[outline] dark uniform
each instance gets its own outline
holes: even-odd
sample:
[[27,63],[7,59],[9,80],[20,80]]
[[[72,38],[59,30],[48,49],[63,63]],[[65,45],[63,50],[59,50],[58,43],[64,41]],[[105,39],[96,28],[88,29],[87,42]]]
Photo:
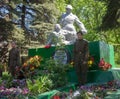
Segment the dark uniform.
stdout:
[[15,72],[16,66],[20,66],[20,54],[18,49],[16,48],[12,48],[9,52],[9,56],[8,63],[9,71],[14,78],[15,76]]
[[87,63],[89,54],[88,45],[88,41],[87,41],[83,39],[80,40],[79,38],[78,41],[77,39],[74,45],[74,64],[77,76],[78,76],[78,81],[80,85],[84,85],[87,81],[87,75],[88,67]]

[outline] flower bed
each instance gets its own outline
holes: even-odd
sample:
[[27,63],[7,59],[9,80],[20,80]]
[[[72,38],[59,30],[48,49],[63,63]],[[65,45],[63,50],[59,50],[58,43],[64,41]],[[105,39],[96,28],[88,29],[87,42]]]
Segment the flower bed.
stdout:
[[[2,79],[1,77],[0,80],[0,97],[7,99],[16,99],[17,97],[21,97],[17,99],[24,99],[27,97],[36,97],[36,99],[38,95],[42,93],[47,92],[60,87],[66,86],[69,82],[68,83],[68,78],[65,76],[68,71],[72,68],[73,68],[73,63],[65,65],[56,63],[53,59],[46,60],[44,66],[42,63],[41,65],[42,58],[39,56],[34,56],[27,60],[21,67],[16,69],[16,79],[11,78],[10,74],[7,74],[7,76],[3,75]],[[107,83],[106,85],[83,86],[78,89],[79,90],[73,91],[75,90],[71,90],[68,92],[59,92],[59,95],[62,97],[73,97],[76,93],[77,91],[77,95],[79,92],[79,97],[83,97],[87,96],[92,95],[91,97],[95,96],[102,97],[100,94],[100,96],[98,95],[99,93],[103,95],[104,94],[106,95],[107,90],[108,91],[110,84],[111,83]],[[113,89],[109,89],[111,90],[119,88],[119,87],[117,82],[112,83],[114,86],[113,85]],[[89,65],[92,65],[94,62],[93,58],[90,58]],[[104,88],[100,86],[105,86],[105,91],[103,91],[103,89]],[[54,96],[56,97],[51,97],[53,98],[57,97],[58,99],[58,96]],[[17,79],[20,78],[22,79]],[[21,75],[22,73],[22,77]],[[103,92],[105,93],[101,93]]]
[[[64,90],[59,90],[55,95],[51,95],[51,98],[48,99],[70,99],[68,98],[75,99],[90,99],[88,98],[92,99],[90,98],[95,99],[102,99],[108,96],[109,94],[110,93],[117,92],[118,89],[120,89],[120,81],[108,81],[110,82],[99,84],[90,84],[83,86],[77,87],[76,90],[71,87],[72,88],[67,91],[66,92],[64,88]],[[25,80],[14,80],[12,84],[14,84],[16,81],[17,85],[18,86],[14,87],[6,88],[6,85],[5,87],[3,83],[0,87],[0,98],[3,99],[26,99],[26,97],[34,97],[34,98],[36,97],[37,99],[38,95],[37,93],[35,97],[34,94],[31,93],[29,89],[23,86],[23,83],[25,83]]]
[[29,91],[28,88],[22,88],[22,89],[18,87],[16,88],[13,87],[9,88],[5,88],[4,86],[0,86],[0,99],[5,99],[3,98],[8,99],[21,99],[19,98],[25,99],[28,95]]
[[109,95],[109,93],[116,92],[117,92],[117,91],[120,87],[120,82],[118,81],[112,81],[102,84],[91,84],[83,86],[77,88],[77,90],[71,90],[68,92],[59,92],[55,94],[52,98],[53,99],[103,99]]
[[16,76],[14,80],[11,75],[8,73],[3,74],[2,78],[0,78],[0,89],[1,87],[0,93],[0,97],[7,99],[16,99],[16,97],[21,97],[17,99],[24,99],[28,96],[29,97],[36,97],[37,99],[38,94],[39,94],[55,89],[60,87],[65,86],[68,84],[67,77],[64,75],[66,75],[66,71],[70,69],[69,68],[68,65],[59,66],[63,64],[58,64],[52,59],[47,60],[45,65],[41,64],[42,57],[34,56],[27,60],[21,67],[16,69]]

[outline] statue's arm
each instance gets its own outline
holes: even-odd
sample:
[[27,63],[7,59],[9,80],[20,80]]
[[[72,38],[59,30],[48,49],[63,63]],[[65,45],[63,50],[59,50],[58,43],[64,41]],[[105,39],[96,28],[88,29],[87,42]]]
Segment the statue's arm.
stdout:
[[87,31],[83,23],[81,22],[77,16],[75,16],[75,21],[79,27],[83,34],[84,32],[84,34],[87,33]]
[[64,26],[64,22],[65,16],[67,14],[63,13],[60,18],[59,23],[62,27]]

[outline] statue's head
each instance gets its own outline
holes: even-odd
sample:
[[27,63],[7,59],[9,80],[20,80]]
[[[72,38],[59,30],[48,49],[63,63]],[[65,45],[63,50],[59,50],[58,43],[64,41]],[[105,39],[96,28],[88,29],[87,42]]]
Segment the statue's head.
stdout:
[[67,5],[66,8],[67,9],[71,9],[72,11],[73,7],[71,5]]
[[68,13],[68,14],[72,12],[70,11],[74,8],[70,5],[67,5],[66,8],[66,13]]
[[58,32],[62,29],[61,28],[60,24],[55,24],[54,30],[57,32]]

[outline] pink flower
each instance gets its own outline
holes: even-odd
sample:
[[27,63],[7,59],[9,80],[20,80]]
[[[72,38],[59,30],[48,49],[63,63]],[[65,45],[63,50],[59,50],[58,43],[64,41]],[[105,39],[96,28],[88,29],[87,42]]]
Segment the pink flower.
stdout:
[[24,88],[22,91],[22,94],[26,95],[26,93],[27,95],[29,91],[28,88]]

